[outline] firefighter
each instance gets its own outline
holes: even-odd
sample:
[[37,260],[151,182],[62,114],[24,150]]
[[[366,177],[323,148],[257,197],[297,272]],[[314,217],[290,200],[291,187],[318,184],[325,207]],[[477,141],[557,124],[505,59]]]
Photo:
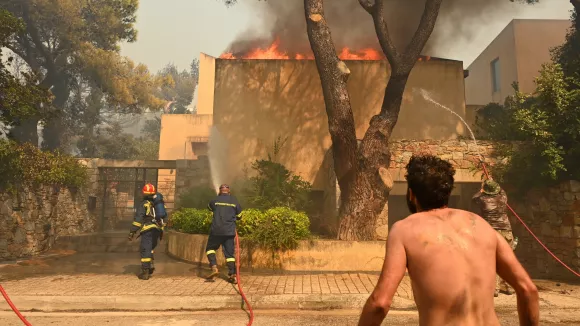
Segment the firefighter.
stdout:
[[233,284],[237,284],[236,271],[235,248],[236,221],[242,217],[242,209],[236,198],[230,194],[230,187],[224,184],[219,187],[219,195],[209,203],[208,207],[213,213],[213,219],[211,225],[210,232],[206,249],[206,252],[212,272],[207,278],[213,281],[219,274],[216,256],[216,251],[221,246],[229,269],[228,276],[228,280]]
[[[480,191],[475,194],[472,199],[473,208],[472,211],[476,212],[492,226],[508,243],[514,251],[517,245],[517,237],[515,240],[512,232],[512,228],[507,213],[507,194],[495,180],[487,179],[482,184]],[[500,292],[507,294],[512,294],[512,289],[507,283],[498,276],[496,276],[496,287],[494,295],[496,298]]]
[[156,193],[155,186],[151,184],[147,184],[142,188],[143,199],[142,203],[137,208],[136,214],[129,233],[129,240],[131,241],[137,231],[140,231],[140,238],[141,272],[138,277],[143,280],[148,280],[150,276],[155,270],[153,263],[154,257],[154,250],[162,233],[165,223],[164,219],[156,219],[154,201],[158,194]]

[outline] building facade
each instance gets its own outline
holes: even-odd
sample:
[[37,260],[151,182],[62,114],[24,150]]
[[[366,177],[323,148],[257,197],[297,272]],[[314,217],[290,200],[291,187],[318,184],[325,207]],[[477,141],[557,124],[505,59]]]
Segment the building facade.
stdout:
[[483,106],[492,102],[503,103],[506,97],[515,94],[512,85],[515,81],[519,85],[520,90],[526,93],[532,93],[535,89],[535,79],[538,75],[542,65],[551,61],[550,50],[555,47],[564,43],[567,30],[572,23],[568,20],[545,20],[517,19],[510,22],[506,27],[473,62],[468,68],[469,75],[465,80],[465,86],[466,102],[468,106]]

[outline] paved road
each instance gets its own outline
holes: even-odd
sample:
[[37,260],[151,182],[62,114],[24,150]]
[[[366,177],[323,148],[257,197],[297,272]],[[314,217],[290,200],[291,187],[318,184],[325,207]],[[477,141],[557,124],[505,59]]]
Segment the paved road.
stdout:
[[[240,311],[221,311],[219,312],[209,312],[187,313],[180,312],[156,314],[132,313],[54,313],[50,314],[34,313],[28,313],[28,320],[35,326],[76,326],[80,325],[89,326],[122,326],[126,325],[139,326],[178,326],[201,325],[226,326],[247,325],[247,315]],[[339,326],[356,325],[358,318],[358,311],[258,311],[253,326],[275,326],[279,325],[290,326]],[[553,326],[562,325],[579,325],[580,317],[574,317],[574,313],[568,310],[557,310],[548,315],[542,316],[541,324]],[[416,312],[397,311],[387,317],[383,325],[407,326],[419,324]],[[502,325],[518,325],[517,315],[513,311],[499,312],[500,320]],[[22,325],[14,316],[4,312],[0,312],[0,325],[13,326]]]

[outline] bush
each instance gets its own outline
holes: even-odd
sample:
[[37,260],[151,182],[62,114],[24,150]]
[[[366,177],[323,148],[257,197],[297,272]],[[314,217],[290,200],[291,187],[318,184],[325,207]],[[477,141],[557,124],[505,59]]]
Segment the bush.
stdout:
[[195,234],[208,234],[210,229],[212,218],[212,212],[207,209],[182,208],[172,213],[171,218],[172,227],[177,230],[181,232]]
[[[310,232],[309,230],[310,222],[307,215],[302,212],[298,212],[285,207],[280,207],[262,211],[255,209],[244,210],[242,218],[238,223],[238,229],[239,235],[245,237],[259,247],[274,251],[293,249],[297,246],[299,240],[303,240],[310,237]],[[207,210],[185,208],[174,212],[171,219],[173,228],[181,232],[195,234],[208,234],[210,228],[212,217],[211,211]]]
[[78,188],[86,184],[88,175],[86,167],[79,162],[72,156],[56,152],[46,152],[39,149],[31,144],[18,144],[12,141],[0,140],[0,174],[2,177],[0,180],[0,190],[14,191],[20,187],[30,186],[33,187],[41,185],[54,186],[61,186]]
[[280,207],[267,210],[263,214],[263,222],[256,226],[248,236],[251,241],[260,247],[273,251],[293,249],[297,247],[298,241],[308,238],[310,234],[309,228],[310,222],[307,215],[301,212],[294,211],[285,207]]
[[192,187],[184,193],[179,196],[179,208],[187,208],[206,209],[210,201],[216,197],[216,191],[208,187]]

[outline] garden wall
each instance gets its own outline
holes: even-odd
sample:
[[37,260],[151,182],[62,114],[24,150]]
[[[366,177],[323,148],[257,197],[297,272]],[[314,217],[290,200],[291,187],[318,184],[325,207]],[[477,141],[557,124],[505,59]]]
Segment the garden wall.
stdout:
[[[544,244],[560,259],[577,272],[580,272],[580,181],[566,181],[557,186],[544,189],[534,189],[527,194],[526,198],[518,203],[514,200],[509,200],[514,203],[514,209]],[[514,233],[519,239],[519,243],[516,252],[519,259],[533,277],[540,278],[561,279],[565,280],[572,279],[577,280],[576,276],[562,266],[541,247],[516,219],[512,218]]]
[[97,231],[96,217],[88,211],[87,205],[88,197],[86,190],[74,191],[49,187],[42,187],[37,189],[26,189],[15,195],[0,194],[0,260],[10,260],[38,254],[51,248],[59,236],[72,235]]
[[[385,253],[385,241],[360,241],[317,240],[299,241],[298,249],[285,252],[279,252],[274,255],[270,251],[253,248],[242,239],[240,254],[242,267],[254,270],[262,270],[269,269],[291,271],[311,271],[328,272],[357,271],[364,272],[381,270]],[[168,236],[168,242],[167,253],[176,258],[190,262],[207,264],[206,248],[207,236],[169,231]],[[218,264],[225,265],[225,260],[221,251],[217,251]]]

